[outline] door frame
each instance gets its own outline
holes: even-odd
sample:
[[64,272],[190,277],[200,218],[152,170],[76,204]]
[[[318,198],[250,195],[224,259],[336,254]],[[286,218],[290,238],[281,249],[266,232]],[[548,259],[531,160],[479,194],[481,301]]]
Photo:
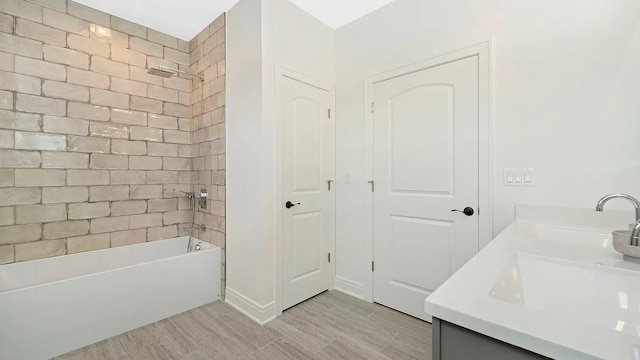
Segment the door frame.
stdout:
[[[478,56],[479,93],[479,147],[478,151],[479,163],[479,201],[478,205],[479,225],[479,240],[478,249],[480,250],[491,241],[493,234],[493,213],[491,197],[492,191],[492,179],[491,172],[493,163],[491,146],[492,140],[492,123],[491,119],[492,103],[492,76],[491,41],[482,43],[434,57],[415,63],[365,78],[365,181],[373,180],[374,146],[373,137],[374,133],[373,114],[370,107],[373,102],[373,90],[374,84],[412,73],[442,65],[473,56]],[[373,215],[373,194],[370,190],[369,184],[365,184],[366,191],[371,193],[365,195],[364,207],[365,213],[365,258],[368,262],[364,263],[366,276],[363,293],[367,301],[373,302],[373,272],[370,265],[374,261],[373,252],[374,248]]]
[[330,153],[328,157],[333,163],[329,165],[330,179],[334,179],[332,189],[329,193],[328,216],[329,227],[328,232],[328,243],[331,260],[329,264],[329,290],[333,290],[336,269],[335,254],[336,224],[335,226],[336,190],[335,172],[336,134],[335,98],[335,86],[315,79],[276,64],[275,95],[276,137],[276,162],[275,211],[276,220],[275,225],[275,246],[274,257],[275,277],[274,281],[275,291],[275,316],[281,315],[283,310],[282,288],[284,284],[282,266],[283,258],[282,254],[283,244],[282,238],[283,230],[283,205],[284,201],[282,185],[283,173],[283,148],[282,141],[283,135],[282,116],[283,112],[282,103],[282,95],[283,80],[287,78],[304,83],[328,92],[331,115],[329,121],[329,131],[330,137],[328,146]]

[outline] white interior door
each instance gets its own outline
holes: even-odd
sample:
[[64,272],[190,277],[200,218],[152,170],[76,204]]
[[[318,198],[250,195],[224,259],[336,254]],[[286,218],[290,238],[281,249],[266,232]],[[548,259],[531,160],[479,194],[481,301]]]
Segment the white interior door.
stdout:
[[[479,116],[478,55],[465,58],[378,82],[373,85],[374,105],[374,169],[373,218],[374,250],[373,297],[374,301],[428,321],[432,319],[423,309],[424,299],[478,251],[478,122]],[[451,209],[462,210],[469,206],[475,213],[469,216]]]
[[329,285],[329,205],[330,201],[329,190],[333,163],[331,146],[332,140],[330,133],[330,95],[328,91],[284,75],[281,86],[282,112],[282,168],[283,220],[282,243],[282,294],[283,310],[328,289]]

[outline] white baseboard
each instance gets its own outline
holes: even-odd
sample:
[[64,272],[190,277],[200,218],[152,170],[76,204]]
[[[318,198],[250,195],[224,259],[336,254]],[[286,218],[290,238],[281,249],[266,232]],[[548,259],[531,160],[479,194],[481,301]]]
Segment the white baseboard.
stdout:
[[362,300],[369,301],[365,293],[365,285],[346,279],[338,277],[335,277],[335,290],[337,290]]
[[260,305],[238,292],[226,286],[225,293],[225,302],[261,325],[265,324],[272,320],[276,317],[275,302],[272,302],[266,305]]

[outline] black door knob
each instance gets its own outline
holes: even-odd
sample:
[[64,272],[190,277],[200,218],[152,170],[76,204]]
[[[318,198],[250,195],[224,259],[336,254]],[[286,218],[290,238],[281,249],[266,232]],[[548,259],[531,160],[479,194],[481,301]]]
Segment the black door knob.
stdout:
[[465,214],[467,216],[471,216],[475,213],[474,212],[473,208],[469,207],[467,207],[463,209],[465,210],[460,210],[454,209],[450,211],[455,212],[461,212]]
[[300,205],[300,203],[292,203],[291,201],[288,201],[285,203],[285,207],[288,209],[297,205]]

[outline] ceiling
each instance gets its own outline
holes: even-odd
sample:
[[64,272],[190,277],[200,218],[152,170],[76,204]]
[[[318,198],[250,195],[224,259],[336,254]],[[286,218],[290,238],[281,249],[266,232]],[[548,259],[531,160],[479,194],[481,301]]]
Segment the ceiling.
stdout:
[[[188,41],[195,37],[201,30],[221,14],[227,11],[236,4],[239,0],[190,0],[182,3],[170,0],[73,0],[82,4],[179,38]],[[332,28],[336,29],[393,1],[392,0],[289,0],[293,3]]]

